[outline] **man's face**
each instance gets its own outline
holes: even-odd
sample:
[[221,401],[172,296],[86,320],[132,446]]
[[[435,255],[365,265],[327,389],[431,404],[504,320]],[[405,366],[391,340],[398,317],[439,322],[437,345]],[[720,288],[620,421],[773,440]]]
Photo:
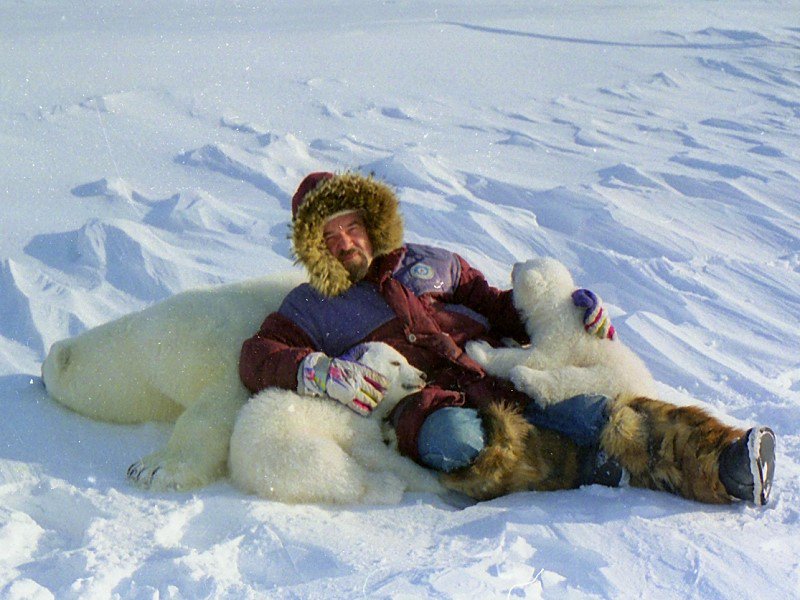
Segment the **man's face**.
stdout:
[[329,220],[323,227],[323,238],[328,249],[331,253],[345,268],[348,272],[352,281],[360,281],[366,274],[373,258],[373,249],[362,218],[358,212],[350,212]]

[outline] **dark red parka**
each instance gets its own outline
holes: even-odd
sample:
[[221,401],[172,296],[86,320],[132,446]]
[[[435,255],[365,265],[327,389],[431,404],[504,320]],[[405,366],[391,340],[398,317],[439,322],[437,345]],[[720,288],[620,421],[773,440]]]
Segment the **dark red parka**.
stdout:
[[[503,398],[520,403],[528,402],[527,396],[515,392],[505,383],[486,376],[481,367],[463,352],[467,340],[479,338],[495,342],[504,336],[526,342],[527,337],[509,291],[502,291],[489,285],[484,275],[456,254],[440,249],[411,244],[375,259],[365,280],[357,284],[379,294],[384,310],[388,304],[390,319],[383,319],[374,329],[357,333],[358,339],[347,339],[347,347],[369,341],[385,342],[400,351],[410,363],[427,374],[429,383],[424,390],[402,400],[392,414],[401,453],[418,460],[417,440],[419,429],[426,416],[440,407],[462,405],[480,407],[494,399]],[[314,351],[338,352],[327,341],[327,326],[341,325],[340,321],[352,322],[347,331],[359,329],[346,299],[337,309],[310,288],[299,294],[302,300],[295,311],[286,306],[267,317],[257,334],[243,343],[240,361],[240,376],[245,386],[254,393],[271,386],[296,390],[298,368],[305,356]],[[307,318],[314,311],[321,315],[318,329]]]

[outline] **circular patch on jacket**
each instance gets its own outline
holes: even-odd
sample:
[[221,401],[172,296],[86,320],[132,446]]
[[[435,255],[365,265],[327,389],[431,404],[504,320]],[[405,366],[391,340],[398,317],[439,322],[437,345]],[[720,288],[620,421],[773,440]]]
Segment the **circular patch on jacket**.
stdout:
[[429,280],[433,278],[435,274],[434,270],[431,266],[421,263],[411,267],[410,272],[413,277],[423,280]]

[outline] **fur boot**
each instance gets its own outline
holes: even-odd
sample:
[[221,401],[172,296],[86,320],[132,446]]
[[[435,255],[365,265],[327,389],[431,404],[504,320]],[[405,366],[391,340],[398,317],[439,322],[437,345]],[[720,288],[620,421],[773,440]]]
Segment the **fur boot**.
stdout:
[[744,435],[744,430],[728,426],[698,407],[690,406],[679,406],[641,396],[626,400],[619,399],[612,405],[609,421],[601,435],[601,448],[630,472],[631,485],[650,489],[668,491],[690,499],[708,503],[730,503],[732,499],[719,479],[719,458],[722,451],[734,441]]
[[518,409],[502,403],[493,403],[482,413],[484,429],[488,443],[470,466],[442,476],[442,482],[447,488],[459,491],[477,500],[486,500],[514,492],[529,490],[546,491],[578,487],[579,470],[578,447],[566,437],[551,431],[537,429],[525,420]]
[[[637,487],[670,492],[700,502],[719,504],[729,503],[733,500],[719,478],[719,458],[722,451],[745,434],[744,430],[726,425],[700,408],[692,406],[679,406],[642,396],[612,403],[608,423],[601,433],[601,449],[630,473],[630,484]],[[578,447],[566,437],[551,431],[536,428],[527,422],[517,409],[503,403],[493,403],[482,415],[488,443],[470,466],[442,476],[442,483],[448,488],[459,491],[477,500],[486,500],[514,492],[527,490],[548,491],[578,487],[580,456]]]

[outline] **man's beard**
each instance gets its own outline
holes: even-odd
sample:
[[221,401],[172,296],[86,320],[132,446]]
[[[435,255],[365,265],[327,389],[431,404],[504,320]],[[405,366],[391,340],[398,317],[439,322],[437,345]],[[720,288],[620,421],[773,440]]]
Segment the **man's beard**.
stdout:
[[370,261],[364,251],[358,248],[353,248],[340,256],[343,258],[357,255],[357,257],[346,262],[341,261],[348,273],[351,281],[354,283],[362,280],[366,275],[370,266]]

